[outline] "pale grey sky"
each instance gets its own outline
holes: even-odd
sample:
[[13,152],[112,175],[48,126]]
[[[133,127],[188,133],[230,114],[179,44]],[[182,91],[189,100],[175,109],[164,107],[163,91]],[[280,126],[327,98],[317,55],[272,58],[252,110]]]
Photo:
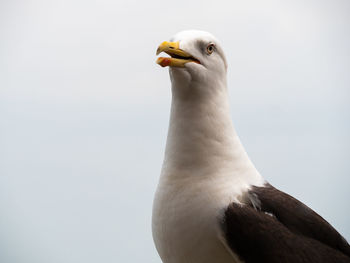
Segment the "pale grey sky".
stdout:
[[245,147],[260,172],[274,185],[295,196],[318,212],[331,223],[349,240],[350,236],[349,187],[350,126],[349,122],[350,48],[350,2],[346,0],[228,1],[142,1],[31,0],[25,1],[13,0],[0,3],[0,261],[8,263],[27,263],[160,262],[151,237],[151,211],[153,195],[158,179],[165,144],[171,95],[168,71],[155,64],[155,51],[159,43],[183,29],[199,29],[209,31],[222,41],[229,64],[228,78],[230,90],[233,120]]

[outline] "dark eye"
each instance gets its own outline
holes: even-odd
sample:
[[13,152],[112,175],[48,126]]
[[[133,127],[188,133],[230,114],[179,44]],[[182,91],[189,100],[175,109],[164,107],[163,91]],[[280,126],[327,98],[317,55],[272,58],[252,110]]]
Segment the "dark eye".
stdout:
[[209,55],[213,53],[215,48],[215,45],[213,44],[209,44],[206,49],[206,50],[208,54]]

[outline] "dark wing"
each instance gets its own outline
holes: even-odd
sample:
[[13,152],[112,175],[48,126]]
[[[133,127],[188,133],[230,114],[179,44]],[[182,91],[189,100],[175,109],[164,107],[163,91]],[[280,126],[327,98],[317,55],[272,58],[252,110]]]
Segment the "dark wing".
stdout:
[[289,195],[279,190],[268,184],[264,187],[255,187],[250,191],[250,195],[257,197],[260,202],[260,210],[264,212],[272,213],[280,222],[293,232],[319,241],[329,246],[342,252],[350,257],[350,246],[342,236],[325,220],[315,212],[301,202]]
[[250,200],[249,205],[242,206],[238,204],[232,203],[225,212],[223,227],[227,243],[232,250],[246,263],[264,262],[275,263],[279,262],[308,263],[315,262],[320,263],[345,262],[350,263],[350,246],[332,226],[312,210],[294,198],[274,188],[270,184],[265,187],[255,187],[250,191],[248,200]]

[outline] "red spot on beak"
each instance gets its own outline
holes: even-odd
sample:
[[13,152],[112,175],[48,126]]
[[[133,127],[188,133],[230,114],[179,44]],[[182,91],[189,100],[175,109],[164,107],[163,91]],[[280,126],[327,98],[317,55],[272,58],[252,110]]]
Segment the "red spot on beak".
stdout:
[[169,66],[169,65],[171,61],[171,59],[169,58],[161,58],[161,60],[159,64],[163,67]]

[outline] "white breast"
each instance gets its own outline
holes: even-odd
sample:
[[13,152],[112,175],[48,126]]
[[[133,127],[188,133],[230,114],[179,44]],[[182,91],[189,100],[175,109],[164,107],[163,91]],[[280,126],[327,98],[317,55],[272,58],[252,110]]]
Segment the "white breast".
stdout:
[[[237,198],[248,189],[249,185],[236,179],[237,177],[227,174],[221,174],[214,176],[193,176],[175,180],[170,177],[163,176],[159,184],[154,202],[153,215],[153,234],[155,243],[158,251],[164,263],[229,263],[240,262],[237,257],[226,248],[220,224],[224,211],[230,202],[239,202]],[[257,175],[255,185],[262,182]]]

